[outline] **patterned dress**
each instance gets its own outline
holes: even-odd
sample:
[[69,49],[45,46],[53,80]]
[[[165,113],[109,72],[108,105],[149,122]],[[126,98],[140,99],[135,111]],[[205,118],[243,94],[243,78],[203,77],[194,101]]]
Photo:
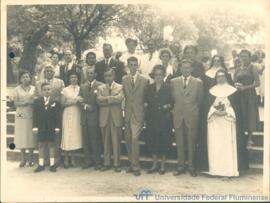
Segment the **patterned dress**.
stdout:
[[[34,105],[30,104],[26,106],[17,106],[16,108],[15,123],[15,144],[17,149],[32,149],[37,147],[37,143],[36,136],[32,134],[33,113],[33,106]],[[32,102],[34,101],[35,93],[35,88],[34,86],[30,86],[30,90],[28,91],[24,89],[21,85],[20,85],[15,88],[15,95],[14,102],[21,102],[28,101]]]

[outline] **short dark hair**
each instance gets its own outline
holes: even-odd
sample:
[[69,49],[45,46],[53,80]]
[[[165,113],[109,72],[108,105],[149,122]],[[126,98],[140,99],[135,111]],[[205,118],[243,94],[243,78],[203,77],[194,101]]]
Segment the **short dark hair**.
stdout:
[[22,70],[21,72],[20,70],[19,77],[19,82],[21,85],[21,79],[23,75],[28,74],[30,78],[30,79],[32,83],[32,76],[30,72],[26,70]]
[[94,56],[96,59],[96,54],[93,52],[91,51],[86,54],[86,58],[90,57],[88,56],[90,55]]
[[187,49],[193,49],[193,50],[197,56],[198,50],[197,46],[193,45],[186,45],[184,48],[183,52],[186,53]]
[[44,86],[47,86],[51,84],[47,82],[43,82],[41,85],[41,89],[43,89]]
[[127,63],[132,62],[130,61],[137,62],[138,64],[138,59],[136,57],[132,56],[127,59]]
[[250,51],[246,49],[242,49],[239,55],[244,54],[242,53],[246,53],[250,56],[248,57],[251,58],[251,52]]
[[68,73],[68,78],[69,82],[72,75],[76,75],[78,79],[78,84],[80,84],[81,79],[81,75],[75,70],[70,70]]
[[103,49],[107,46],[109,46],[112,50],[112,45],[108,43],[104,43],[103,45]]
[[172,54],[170,50],[166,48],[162,49],[161,48],[159,55],[160,60],[161,58],[161,56],[165,53],[166,53],[170,56],[170,60],[172,58]]
[[138,43],[136,39],[128,38],[125,40],[125,43],[126,45],[131,42],[132,42],[137,46]]
[[160,64],[158,64],[154,66],[150,74],[148,75],[152,78],[154,78],[154,75],[155,71],[160,70],[162,71],[165,76],[166,72],[166,71],[164,66]]

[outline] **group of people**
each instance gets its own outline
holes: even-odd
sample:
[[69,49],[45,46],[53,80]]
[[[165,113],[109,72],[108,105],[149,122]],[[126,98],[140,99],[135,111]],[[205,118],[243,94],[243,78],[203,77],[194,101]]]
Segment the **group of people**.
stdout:
[[[73,62],[71,50],[66,50],[64,54],[65,63],[60,66],[56,62],[60,59],[57,53],[52,53],[52,63],[44,65],[41,78],[32,85],[32,75],[26,71],[22,71],[19,77],[20,85],[15,88],[16,94],[14,100],[16,107],[15,134],[15,143],[17,148],[21,149],[22,155],[20,167],[24,167],[28,161],[30,166],[34,166],[33,151],[38,145],[39,153],[38,166],[34,172],[39,172],[45,170],[45,159],[49,157],[50,169],[54,173],[61,164],[64,168],[75,167],[76,163],[74,157],[76,150],[83,149],[84,153],[84,159],[83,170],[93,166],[96,170],[107,171],[113,167],[116,172],[121,172],[122,168],[120,159],[122,134],[124,128],[124,137],[129,164],[125,171],[136,176],[141,175],[140,159],[140,146],[139,141],[143,128],[146,133],[146,146],[152,156],[153,164],[146,172],[150,174],[157,172],[161,174],[166,174],[166,157],[174,139],[176,144],[177,166],[173,175],[178,176],[188,171],[194,178],[198,171],[203,172],[216,176],[239,176],[239,172],[248,168],[247,146],[252,145],[252,133],[257,130],[259,121],[258,104],[255,88],[260,85],[258,70],[251,62],[251,52],[245,49],[238,54],[242,64],[235,71],[233,77],[229,74],[222,56],[216,55],[212,57],[209,68],[205,70],[203,64],[196,60],[197,48],[192,45],[185,46],[181,60],[173,55],[171,50],[167,48],[160,50],[158,54],[150,45],[149,53],[142,57],[136,54],[137,41],[133,39],[126,39],[128,52],[114,55],[112,45],[107,43],[103,44],[104,59],[96,63],[96,54],[90,51],[86,56],[85,63],[83,67]],[[29,158],[26,157],[26,150],[29,150]]]

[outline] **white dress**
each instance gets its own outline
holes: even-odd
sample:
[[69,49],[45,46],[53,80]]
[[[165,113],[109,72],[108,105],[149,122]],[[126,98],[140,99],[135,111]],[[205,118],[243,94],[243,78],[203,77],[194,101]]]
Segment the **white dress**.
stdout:
[[[77,105],[73,105],[64,108],[63,113],[62,134],[61,149],[66,151],[71,150],[76,150],[82,148],[82,140],[81,119],[81,114],[80,107]],[[67,101],[72,99],[76,99],[78,97],[80,88],[79,86],[75,86],[69,85],[63,89],[62,94],[66,100]]]
[[[236,118],[235,113],[232,107],[228,98],[229,95],[233,94],[236,90],[235,88],[227,84],[225,85],[217,85],[210,89],[211,94],[216,97],[214,104],[211,107],[208,113],[208,135],[207,140],[208,148],[209,174],[217,176],[225,176],[230,177],[235,176],[239,176],[238,168],[237,151],[236,125]],[[216,112],[215,106],[220,104],[224,105],[227,115],[221,116],[214,115],[215,110]]]

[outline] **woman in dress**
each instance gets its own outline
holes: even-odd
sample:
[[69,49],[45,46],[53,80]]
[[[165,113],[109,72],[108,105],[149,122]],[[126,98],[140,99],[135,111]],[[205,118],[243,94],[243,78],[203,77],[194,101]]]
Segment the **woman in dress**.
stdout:
[[165,74],[164,81],[167,83],[169,83],[171,79],[172,79],[174,74],[174,70],[172,65],[170,65],[171,57],[172,59],[172,54],[170,50],[168,49],[164,49],[160,50],[160,52],[159,57],[161,61],[161,65],[163,66],[165,70]]
[[158,169],[158,158],[161,158],[161,164],[159,172],[161,174],[165,174],[166,171],[165,166],[166,159],[166,155],[170,147],[172,138],[172,126],[171,113],[172,103],[170,87],[167,83],[164,82],[164,78],[166,74],[165,69],[162,65],[155,65],[153,71],[154,83],[149,85],[145,93],[145,102],[144,104],[146,112],[146,124],[147,136],[148,136],[146,141],[148,148],[152,155],[153,161],[153,166],[148,171],[148,173],[155,173]]
[[78,96],[80,88],[78,84],[78,77],[79,79],[78,73],[72,71],[69,73],[70,85],[64,88],[62,92],[61,102],[64,108],[63,113],[62,133],[61,148],[64,152],[64,168],[68,168],[70,166],[75,167],[74,155],[74,151],[82,148],[82,136],[80,118],[81,120],[81,113],[79,103],[82,102],[82,98]]
[[243,130],[248,132],[248,146],[252,146],[253,142],[251,137],[253,132],[258,130],[259,122],[258,102],[255,88],[259,86],[260,84],[259,76],[257,68],[251,63],[251,55],[250,51],[246,50],[242,50],[240,53],[241,67],[236,69],[234,77],[235,87],[239,90],[240,94],[240,102],[243,121]]
[[[33,152],[37,145],[36,137],[32,134],[32,126],[33,102],[36,97],[35,92],[35,87],[31,85],[31,74],[27,71],[22,71],[19,76],[20,85],[15,88],[15,95],[14,102],[16,107],[15,128],[15,142],[16,148],[21,150],[21,160],[20,167],[24,167],[28,160],[29,166],[33,166],[34,164],[33,156]],[[28,159],[26,157],[26,150],[30,151]]]
[[203,107],[208,111],[207,118],[207,128],[204,145],[199,146],[206,148],[200,152],[205,152],[200,155],[205,156],[203,164],[206,166],[203,171],[208,171],[208,175],[230,177],[239,176],[239,171],[244,170],[248,168],[248,161],[245,143],[245,136],[242,130],[242,122],[239,103],[239,93],[235,87],[231,86],[228,82],[228,76],[224,70],[221,69],[217,71],[215,78],[217,84],[211,88],[207,97],[207,105]]
[[51,57],[51,65],[53,66],[54,72],[55,72],[54,77],[59,78],[60,78],[60,65],[59,67],[60,55],[57,53],[53,53]]

